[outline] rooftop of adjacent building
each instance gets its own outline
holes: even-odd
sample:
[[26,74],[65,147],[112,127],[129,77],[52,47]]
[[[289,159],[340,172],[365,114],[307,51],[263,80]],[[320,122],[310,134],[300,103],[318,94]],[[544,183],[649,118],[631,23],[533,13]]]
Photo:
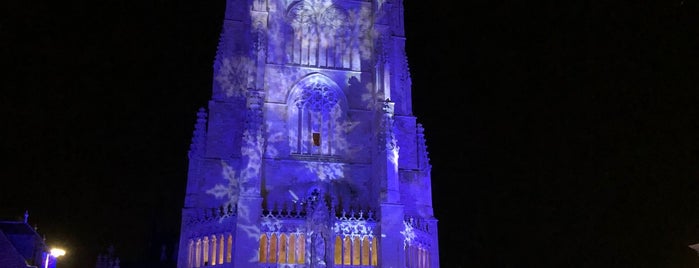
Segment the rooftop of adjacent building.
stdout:
[[24,220],[0,220],[0,267],[14,268],[15,267],[33,267],[29,265],[35,262],[36,252],[37,248],[43,251],[47,249],[44,240],[34,227],[30,226],[28,222],[28,212],[25,212]]

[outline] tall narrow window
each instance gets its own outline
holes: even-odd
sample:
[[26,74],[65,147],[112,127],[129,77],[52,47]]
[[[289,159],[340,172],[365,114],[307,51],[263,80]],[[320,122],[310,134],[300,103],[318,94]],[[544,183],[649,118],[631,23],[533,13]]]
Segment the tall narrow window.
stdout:
[[232,236],[231,234],[228,234],[227,244],[226,251],[226,263],[230,263],[232,258],[232,247],[233,243]]
[[216,265],[217,263],[217,239],[215,235],[212,235],[210,240],[211,248],[211,265]]
[[208,237],[204,237],[203,242],[203,262],[204,266],[208,266],[209,264],[209,241]]
[[280,235],[279,248],[279,257],[278,262],[281,263],[287,263],[287,249],[288,251],[287,244],[287,238],[286,234],[282,234]]
[[365,266],[370,265],[369,259],[370,247],[369,237],[364,237],[363,241],[362,239],[361,256],[361,265]]
[[289,240],[288,245],[289,243],[288,254],[288,263],[292,263],[290,264],[296,263],[297,258],[296,257],[297,252],[296,249],[296,242],[297,244],[296,238],[296,234],[291,234]]
[[219,258],[218,262],[219,264],[223,264],[224,262],[224,244],[225,240],[223,235],[219,235],[219,240],[218,238],[219,244],[219,249],[218,258]]
[[292,153],[310,155],[333,156],[338,154],[343,148],[339,148],[343,137],[338,135],[343,132],[341,128],[345,119],[343,111],[345,104],[344,95],[334,82],[319,74],[315,74],[306,78],[294,87],[288,101],[289,107],[288,114],[290,145]]
[[301,234],[299,234],[297,239],[298,243],[298,248],[297,253],[298,251],[297,257],[298,255],[297,262],[298,264],[302,264],[305,263],[305,235]]
[[262,263],[267,263],[267,256],[268,252],[267,247],[268,245],[267,236],[266,234],[262,234],[260,239],[259,258],[259,262]]
[[354,237],[353,241],[352,242],[352,265],[360,265],[360,248],[361,244],[359,238],[360,237]]
[[201,265],[201,250],[202,244],[201,239],[197,239],[196,245],[195,262],[195,263],[194,267],[200,267]]
[[343,264],[346,265],[350,265],[351,263],[351,249],[352,249],[351,245],[351,241],[350,237],[346,237],[344,238],[343,249]]
[[194,257],[195,251],[194,241],[190,239],[189,241],[187,259],[187,266],[188,268],[192,268],[193,266]]
[[342,241],[339,235],[335,237],[335,242],[334,249],[335,247],[334,258],[334,264],[339,265],[343,264],[342,263]]
[[335,124],[331,121],[336,117],[332,116],[337,112],[337,98],[334,90],[330,89],[326,84],[317,83],[316,84],[305,87],[301,95],[296,101],[296,106],[298,109],[298,127],[297,146],[296,150],[298,153],[309,154],[332,155],[333,151],[332,137]]
[[276,234],[272,234],[270,241],[269,248],[269,263],[276,263],[277,261],[277,257],[278,251],[277,253],[278,243],[278,238]]
[[376,239],[372,239],[371,244],[371,265],[373,266],[377,266],[378,261],[377,260],[377,252],[378,242]]

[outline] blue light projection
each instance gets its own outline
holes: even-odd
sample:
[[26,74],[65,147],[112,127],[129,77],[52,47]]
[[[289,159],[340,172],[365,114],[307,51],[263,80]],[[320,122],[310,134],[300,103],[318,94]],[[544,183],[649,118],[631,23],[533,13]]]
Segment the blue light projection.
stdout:
[[225,207],[232,205],[237,205],[238,201],[238,197],[240,193],[238,179],[235,170],[223,161],[221,161],[222,178],[229,182],[222,184],[217,184],[213,187],[207,190],[206,189],[206,193],[212,195],[217,199],[222,199],[226,201],[222,205]]
[[411,241],[415,240],[417,236],[412,226],[406,221],[404,221],[404,227],[403,231],[399,232],[404,236],[405,247],[409,245]]
[[253,62],[249,58],[241,57],[226,57],[215,61],[215,67],[213,68],[220,70],[214,78],[215,84],[221,89],[216,92],[220,92],[227,98],[240,98],[244,97],[244,93],[243,89],[249,88],[249,81],[248,81],[252,74],[249,66],[253,66]]
[[311,171],[315,172],[316,177],[318,181],[338,180],[345,177],[343,173],[343,168],[344,164],[340,163],[331,163],[313,162],[309,162],[305,164],[305,168]]
[[182,218],[178,268],[217,266],[224,267],[287,267],[308,268],[345,267],[388,267],[439,268],[436,221],[432,214],[430,167],[422,128],[411,112],[410,81],[404,47],[402,12],[402,0],[347,1],[333,0],[227,0],[226,12],[213,70],[213,92],[207,108],[199,111],[189,155],[189,172]]

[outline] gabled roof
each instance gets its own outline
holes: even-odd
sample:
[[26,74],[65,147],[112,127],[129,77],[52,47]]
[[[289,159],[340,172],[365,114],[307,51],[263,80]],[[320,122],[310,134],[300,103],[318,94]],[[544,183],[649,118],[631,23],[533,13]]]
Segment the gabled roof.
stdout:
[[10,221],[0,221],[0,230],[9,236],[14,235],[35,235],[39,236],[39,234],[28,224],[24,222]]
[[23,257],[12,244],[4,233],[2,229],[0,229],[0,267],[7,268],[24,268],[29,267]]

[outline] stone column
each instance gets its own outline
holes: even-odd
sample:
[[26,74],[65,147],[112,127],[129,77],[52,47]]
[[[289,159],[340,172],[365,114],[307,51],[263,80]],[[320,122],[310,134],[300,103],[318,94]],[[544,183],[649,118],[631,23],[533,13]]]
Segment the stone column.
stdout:
[[396,204],[387,204],[385,203],[381,205],[380,232],[381,232],[378,250],[378,266],[382,268],[405,268],[405,261],[404,238],[402,232],[405,226],[403,222],[404,216],[404,206]]

